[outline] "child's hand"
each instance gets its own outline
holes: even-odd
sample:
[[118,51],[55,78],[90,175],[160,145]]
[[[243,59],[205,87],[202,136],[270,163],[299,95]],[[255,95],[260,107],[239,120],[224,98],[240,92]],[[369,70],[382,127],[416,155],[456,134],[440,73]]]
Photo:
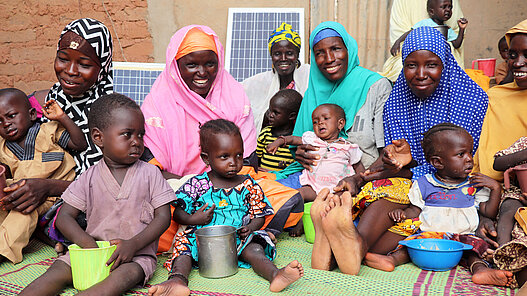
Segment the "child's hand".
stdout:
[[392,56],[396,56],[400,50],[400,43],[402,43],[398,40],[395,42],[394,43],[392,47],[391,46],[390,52]]
[[205,225],[210,223],[214,215],[215,204],[212,205],[209,209],[205,210],[208,206],[208,203],[205,203],[204,205],[193,214],[192,214],[190,218],[192,223],[188,223],[191,225]]
[[243,226],[238,230],[238,234],[241,240],[243,240],[249,236],[253,231],[252,229],[251,229],[247,226]]
[[401,222],[405,220],[406,218],[406,213],[401,209],[397,209],[390,211],[388,214],[391,219],[395,222]]
[[44,116],[51,120],[58,120],[65,115],[63,111],[60,107],[55,100],[51,100],[47,102],[43,105],[42,111],[44,115]]
[[466,28],[468,24],[468,20],[465,18],[460,18],[457,22],[460,29],[464,29]]
[[470,178],[470,182],[476,187],[486,187],[493,191],[498,190],[502,191],[501,190],[501,185],[495,180],[483,174],[479,173],[474,173]]
[[279,138],[267,145],[266,150],[269,153],[273,155],[277,152],[278,148],[285,146],[286,142],[285,142],[284,138]]
[[129,240],[114,239],[109,241],[111,245],[117,245],[117,247],[109,259],[106,264],[107,266],[114,262],[112,266],[110,271],[115,270],[120,264],[131,262],[136,252],[135,244]]

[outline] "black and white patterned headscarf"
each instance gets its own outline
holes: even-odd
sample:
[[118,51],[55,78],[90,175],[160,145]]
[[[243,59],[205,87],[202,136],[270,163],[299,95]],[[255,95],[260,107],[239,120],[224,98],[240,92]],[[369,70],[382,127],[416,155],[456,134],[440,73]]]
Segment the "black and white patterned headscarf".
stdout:
[[66,32],[72,31],[86,40],[93,48],[99,59],[101,67],[97,80],[91,88],[80,97],[73,97],[64,93],[59,81],[50,90],[45,101],[56,100],[65,113],[79,126],[85,135],[89,147],[84,151],[72,154],[76,162],[76,172],[77,176],[83,172],[102,158],[102,152],[91,140],[88,125],[88,114],[91,104],[104,94],[108,94],[113,92],[112,56],[112,39],[109,31],[107,27],[99,21],[88,18],[83,18],[74,21],[67,25],[63,30],[61,34],[61,39]]

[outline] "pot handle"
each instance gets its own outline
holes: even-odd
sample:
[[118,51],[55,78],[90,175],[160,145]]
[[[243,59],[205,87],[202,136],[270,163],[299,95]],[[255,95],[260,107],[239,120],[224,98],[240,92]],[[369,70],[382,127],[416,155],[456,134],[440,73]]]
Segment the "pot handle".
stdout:
[[514,172],[514,167],[512,167],[508,169],[504,172],[504,185],[505,189],[509,189],[510,187],[510,176],[511,172]]

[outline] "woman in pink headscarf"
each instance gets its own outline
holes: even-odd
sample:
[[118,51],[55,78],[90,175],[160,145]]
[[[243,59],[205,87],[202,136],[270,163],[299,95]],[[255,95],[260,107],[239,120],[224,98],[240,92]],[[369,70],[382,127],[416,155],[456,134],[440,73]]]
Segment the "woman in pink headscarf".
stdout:
[[[149,150],[143,155],[144,159],[162,168],[166,178],[179,178],[186,175],[203,173],[208,169],[200,158],[199,133],[200,126],[208,121],[221,118],[234,122],[240,129],[244,143],[244,159],[250,164],[255,160],[256,134],[250,103],[242,86],[224,69],[223,48],[216,34],[209,27],[193,25],[182,28],[175,33],[167,49],[166,67],[155,82],[142,107],[146,124],[145,145]],[[303,212],[303,202],[298,192],[271,180],[261,179],[252,172],[252,177],[256,179],[273,206],[276,215],[267,217],[265,226],[267,230],[275,234],[281,232],[284,227],[294,226],[299,220]],[[167,232],[172,231],[172,238],[168,232],[161,237],[159,250],[164,250],[171,242],[175,231],[172,226]],[[241,173],[250,174],[250,167],[245,167]],[[144,155],[150,152],[151,156]]]
[[167,49],[166,67],[155,82],[150,93],[141,107],[146,120],[145,144],[166,172],[180,176],[202,173],[206,169],[205,164],[201,161],[198,132],[201,125],[210,120],[217,119],[226,119],[234,122],[240,129],[244,143],[245,157],[249,157],[256,149],[256,136],[250,104],[242,86],[224,69],[223,48],[216,34],[207,26],[187,26],[177,31],[173,36]]

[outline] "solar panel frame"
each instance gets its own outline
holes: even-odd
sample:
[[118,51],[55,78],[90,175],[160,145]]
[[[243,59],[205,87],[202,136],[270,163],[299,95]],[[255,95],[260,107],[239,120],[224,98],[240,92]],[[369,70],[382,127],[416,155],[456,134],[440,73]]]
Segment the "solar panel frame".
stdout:
[[[305,36],[304,23],[304,8],[229,8],[225,58],[225,67],[229,72],[238,82],[254,75],[271,69],[271,61],[268,50],[267,41],[271,32],[277,28],[282,22],[286,22],[292,25],[293,29],[299,33],[303,45],[307,44]],[[305,63],[305,52],[301,49],[299,57],[301,63]]]
[[165,64],[159,63],[146,63],[124,62],[113,62],[113,77],[114,91],[125,95],[131,98],[139,105],[143,104],[144,99],[149,92],[154,82],[162,71],[164,70]]

